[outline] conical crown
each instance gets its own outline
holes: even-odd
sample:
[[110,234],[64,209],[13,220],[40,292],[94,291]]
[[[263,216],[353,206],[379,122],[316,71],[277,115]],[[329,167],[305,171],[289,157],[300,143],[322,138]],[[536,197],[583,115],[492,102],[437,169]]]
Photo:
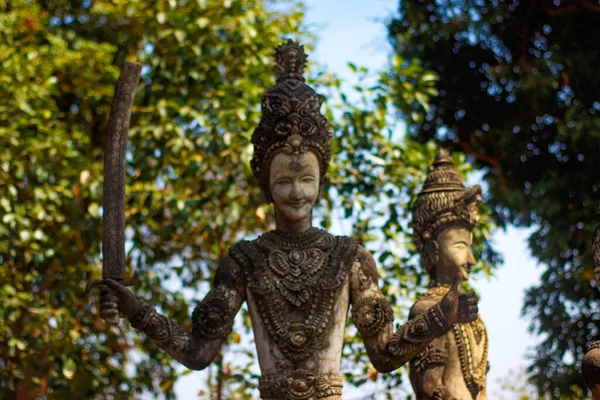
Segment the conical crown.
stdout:
[[274,155],[281,151],[289,153],[303,152],[309,150],[315,153],[320,163],[321,178],[323,182],[331,157],[330,141],[332,137],[332,132],[326,119],[319,111],[324,99],[306,84],[302,75],[307,57],[302,46],[289,39],[275,50],[276,69],[279,75],[275,85],[264,94],[262,104],[262,115],[261,120],[253,135],[254,154],[251,164],[254,175],[258,180],[268,201],[270,201],[269,185],[268,178],[270,164]]
[[440,149],[433,163],[433,169],[428,175],[424,184],[421,194],[442,191],[446,192],[459,191],[464,191],[465,187],[462,181],[460,174],[455,170],[453,161],[448,151],[444,149]]
[[412,224],[414,232],[414,240],[418,251],[422,251],[427,240],[434,238],[437,233],[449,225],[455,223],[460,223],[472,229],[478,220],[478,207],[481,200],[481,189],[479,185],[466,189],[459,173],[455,170],[453,161],[447,150],[441,149],[434,160],[433,167],[427,177],[422,190],[419,194],[412,208],[413,218]]

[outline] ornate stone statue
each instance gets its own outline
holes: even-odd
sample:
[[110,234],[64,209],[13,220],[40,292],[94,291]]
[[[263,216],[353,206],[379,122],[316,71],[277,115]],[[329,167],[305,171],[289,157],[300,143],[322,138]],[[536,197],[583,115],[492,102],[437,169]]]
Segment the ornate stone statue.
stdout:
[[[478,206],[481,199],[481,190],[478,185],[470,189],[466,189],[459,174],[455,171],[451,157],[447,151],[442,149],[437,156],[422,190],[414,204],[413,215],[414,240],[421,257],[422,264],[430,276],[429,288],[417,301],[411,309],[410,318],[417,318],[436,306],[449,291],[457,272],[464,280],[468,279],[471,266],[476,263],[471,251],[472,237],[472,230],[478,220]],[[435,339],[410,362],[410,379],[418,400],[428,400],[432,399],[481,400],[487,399],[486,392],[486,375],[488,368],[488,338],[485,326],[479,317],[469,323],[455,325],[445,334]]]
[[330,140],[332,136],[328,123],[319,110],[324,99],[306,85],[302,76],[306,58],[303,48],[291,40],[276,49],[277,83],[263,96],[262,118],[252,138],[254,153],[251,166],[267,200],[275,205],[276,229],[250,241],[243,241],[233,246],[218,267],[211,290],[193,312],[191,332],[184,330],[177,322],[158,313],[153,306],[138,299],[123,284],[111,279],[101,280],[110,290],[101,297],[101,315],[114,315],[117,309],[136,329],[145,333],[160,347],[188,368],[201,370],[211,363],[232,328],[234,318],[243,302],[247,302],[262,375],[259,386],[262,400],[341,399],[342,389],[340,365],[347,311],[351,305],[353,320],[362,336],[371,361],[378,370],[385,372],[394,370],[425,350],[432,340],[445,337],[457,325],[477,321],[477,299],[474,293],[459,294],[460,277],[444,296],[394,332],[392,309],[379,290],[376,266],[371,254],[349,237],[336,236],[312,227],[312,210],[322,190],[331,156]]
[[[600,400],[600,341],[596,341],[590,345],[583,361],[582,370],[585,381],[591,391],[594,400]],[[600,286],[600,223],[599,223],[594,233],[593,240],[593,255],[595,267],[596,281]]]

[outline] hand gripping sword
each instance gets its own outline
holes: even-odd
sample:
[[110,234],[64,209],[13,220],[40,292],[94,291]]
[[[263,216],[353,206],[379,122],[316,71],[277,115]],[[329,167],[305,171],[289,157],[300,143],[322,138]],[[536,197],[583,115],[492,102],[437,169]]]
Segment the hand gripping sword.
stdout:
[[[103,213],[102,221],[103,225],[102,250],[103,259],[102,280],[91,281],[87,286],[88,293],[93,286],[102,284],[105,279],[113,279],[126,286],[134,285],[137,281],[137,273],[128,281],[124,281],[126,261],[125,250],[125,189],[127,141],[131,112],[136,89],[141,73],[141,64],[136,62],[125,62],[117,82],[110,112],[106,136],[106,147],[104,155]],[[114,325],[119,325],[119,312],[115,311],[102,313],[107,323]]]

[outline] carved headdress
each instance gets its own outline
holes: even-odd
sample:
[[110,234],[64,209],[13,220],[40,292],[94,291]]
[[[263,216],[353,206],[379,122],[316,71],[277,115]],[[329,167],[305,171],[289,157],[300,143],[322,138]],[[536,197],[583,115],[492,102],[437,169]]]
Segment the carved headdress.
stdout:
[[412,224],[414,232],[414,240],[418,251],[422,253],[426,242],[450,224],[460,223],[471,229],[475,226],[479,219],[478,208],[481,198],[481,189],[479,185],[466,189],[459,173],[455,170],[451,156],[445,149],[441,149],[433,162],[433,168],[428,175],[422,190],[412,208],[413,218]]
[[251,167],[268,201],[272,201],[269,191],[269,166],[275,154],[282,151],[288,153],[297,153],[312,150],[319,160],[322,184],[331,158],[330,141],[332,137],[332,132],[326,119],[319,111],[323,101],[323,97],[316,94],[314,90],[306,84],[302,75],[307,57],[302,46],[291,40],[276,48],[275,57],[278,78],[275,85],[263,96],[262,107],[262,118],[252,137],[254,152]]

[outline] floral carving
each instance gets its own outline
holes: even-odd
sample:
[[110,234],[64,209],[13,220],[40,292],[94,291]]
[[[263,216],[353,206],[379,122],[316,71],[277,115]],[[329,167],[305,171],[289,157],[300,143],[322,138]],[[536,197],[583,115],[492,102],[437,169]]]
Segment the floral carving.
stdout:
[[379,298],[364,298],[357,300],[353,306],[352,313],[353,320],[359,330],[363,336],[372,336],[376,335],[382,330],[391,322],[393,321],[393,312],[391,307],[385,299]]
[[448,353],[447,348],[441,349],[434,345],[430,344],[420,353],[412,360],[410,365],[412,369],[419,373],[429,368],[437,366],[444,366],[448,361]]
[[284,375],[267,376],[263,376],[260,381],[259,388],[262,400],[305,400],[326,398],[332,396],[341,396],[343,383],[341,375],[334,373],[319,375],[312,374],[305,370],[295,370]]
[[248,288],[255,297],[258,310],[270,336],[288,359],[296,361],[303,360],[311,356],[314,352],[327,346],[328,333],[332,327],[331,317],[335,303],[345,279],[356,256],[357,246],[355,240],[345,237],[334,237],[319,229],[312,229],[304,233],[288,234],[276,231],[270,232],[251,242],[241,242],[230,250],[231,257],[240,264],[247,275]]
[[206,296],[204,300],[197,305],[192,314],[193,328],[192,333],[195,339],[203,338],[207,339],[226,338],[232,328],[233,320],[227,311],[228,309],[228,302],[224,291],[213,290]]

